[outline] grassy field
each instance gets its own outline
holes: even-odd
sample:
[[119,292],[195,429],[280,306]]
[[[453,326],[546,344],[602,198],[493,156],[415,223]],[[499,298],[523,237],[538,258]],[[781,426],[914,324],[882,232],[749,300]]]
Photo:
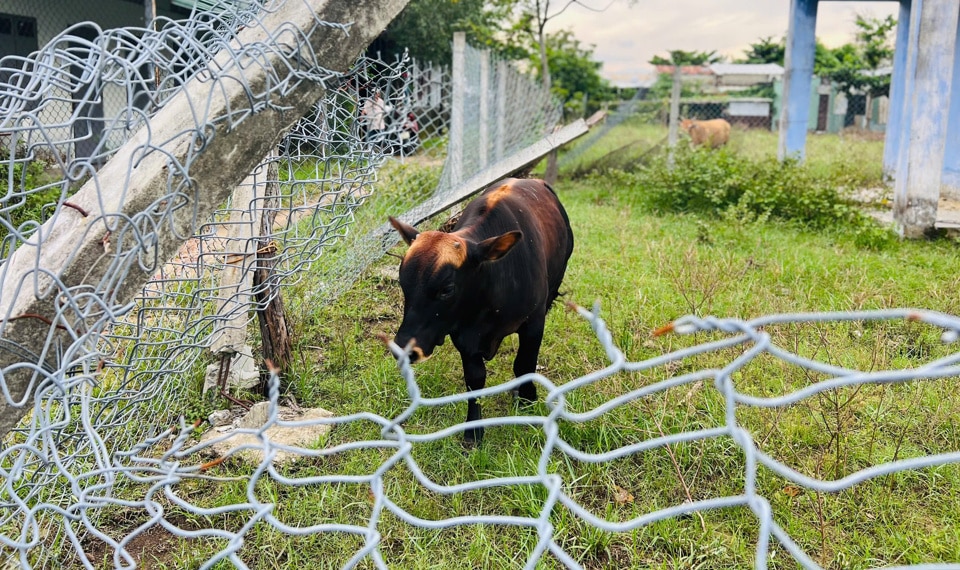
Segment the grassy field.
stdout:
[[[565,282],[565,300],[589,306],[598,301],[615,342],[631,360],[642,360],[721,337],[713,334],[651,336],[652,330],[687,313],[748,318],[772,313],[910,307],[960,313],[960,253],[952,241],[884,243],[882,247],[861,248],[842,230],[743,216],[653,212],[644,204],[644,176],[597,175],[557,184],[578,240]],[[801,489],[761,467],[757,491],[769,500],[775,520],[824,568],[855,568],[927,562],[960,562],[960,466],[950,465],[875,479],[834,495]],[[960,400],[952,378],[899,385],[868,386],[830,391],[783,410],[736,408],[737,421],[751,432],[760,450],[807,475],[831,480],[889,460],[960,450]],[[291,305],[299,358],[289,384],[302,406],[321,406],[340,415],[367,412],[393,418],[410,404],[405,385],[377,335],[395,333],[403,309],[399,286],[388,274],[397,261],[387,256],[333,306],[318,308]],[[745,469],[743,452],[727,437],[646,451],[609,463],[585,464],[555,452],[548,468],[564,480],[564,491],[599,517],[620,522],[682,502],[742,493]],[[759,522],[747,508],[735,508],[662,521],[624,534],[596,531],[562,507],[549,514],[559,544],[587,568],[739,568],[752,566]],[[767,328],[777,344],[825,362],[868,370],[912,368],[955,350],[940,343],[940,331],[915,322],[851,323]],[[423,531],[386,512],[379,521],[380,550],[392,568],[510,568],[522,566],[537,541],[535,530],[488,526]],[[561,438],[582,451],[601,452],[672,433],[725,425],[724,397],[710,384],[698,383],[632,402],[585,424],[560,424]],[[541,430],[522,426],[489,427],[482,447],[465,451],[458,436],[414,446],[412,457],[429,479],[447,485],[504,476],[535,474],[545,437]],[[514,486],[447,496],[427,491],[401,463],[385,473],[385,494],[405,511],[428,520],[474,514],[539,516],[547,491],[539,486]],[[275,515],[289,526],[326,523],[367,524],[372,508],[369,488],[363,485],[289,486],[263,476],[250,492],[276,503]],[[364,544],[360,538],[331,534],[291,537],[259,522],[247,535],[240,557],[253,568],[337,568]],[[541,357],[542,373],[562,385],[608,364],[586,320],[560,307],[550,313]],[[814,137],[808,169],[841,185],[879,183],[876,142]],[[637,388],[677,374],[725,365],[742,352],[731,349],[684,360],[640,374],[618,374],[567,395],[569,409],[583,412]],[[733,379],[744,393],[777,395],[824,378],[769,358],[759,358]],[[179,495],[204,508],[246,502],[248,465],[230,459],[214,475],[242,477],[232,482],[187,481],[177,486]],[[391,455],[388,449],[369,449],[318,460],[303,459],[279,469],[285,477],[372,473]],[[456,394],[463,390],[458,354],[449,343],[415,370],[424,397]],[[195,567],[226,544],[215,540],[170,541],[162,552],[144,552],[142,562],[149,568]],[[463,405],[417,411],[404,425],[408,433],[426,433],[457,424],[464,416]],[[168,505],[166,517],[185,528],[240,529],[249,519],[249,512],[206,520]],[[379,427],[367,421],[338,426],[321,446],[379,438]],[[516,342],[511,337],[488,365],[488,386],[509,380]],[[775,152],[775,138],[763,133],[731,142],[737,153],[761,159]],[[518,414],[508,394],[485,400],[484,417]],[[610,150],[640,136],[659,137],[653,129],[635,126],[603,142]],[[776,569],[798,567],[774,541],[769,564]],[[554,557],[544,556],[541,568],[561,567]],[[541,403],[521,414],[546,414]],[[285,293],[291,301],[305,292],[294,289]]]

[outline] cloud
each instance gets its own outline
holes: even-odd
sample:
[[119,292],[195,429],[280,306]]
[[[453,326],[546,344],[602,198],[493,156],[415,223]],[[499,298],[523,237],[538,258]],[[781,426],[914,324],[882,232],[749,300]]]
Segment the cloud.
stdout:
[[[604,63],[603,74],[609,77],[643,74],[650,68],[647,63],[655,54],[663,54],[672,49],[716,51],[731,58],[740,57],[750,43],[767,36],[780,37],[787,33],[790,0],[639,0],[631,8],[625,0],[615,0],[606,11],[599,13],[574,6],[548,24],[548,30],[571,29],[580,41],[594,45],[596,58]],[[898,14],[898,2],[821,2],[818,11],[817,36],[827,45],[833,47],[853,40],[854,18],[857,13],[878,17]]]

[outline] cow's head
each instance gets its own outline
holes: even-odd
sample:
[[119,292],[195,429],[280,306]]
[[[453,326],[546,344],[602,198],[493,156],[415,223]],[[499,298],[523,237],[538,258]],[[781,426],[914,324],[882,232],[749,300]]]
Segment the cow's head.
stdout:
[[404,296],[403,320],[394,341],[403,348],[413,339],[410,357],[412,362],[425,359],[431,355],[435,347],[443,343],[445,336],[452,331],[463,316],[464,306],[479,292],[471,288],[482,264],[493,262],[507,254],[522,237],[521,231],[512,231],[478,242],[463,238],[455,233],[428,231],[421,233],[410,225],[390,217],[390,222],[409,247],[400,265],[399,280]]
[[696,125],[696,121],[691,119],[682,118],[679,123],[680,128],[685,131],[688,132]]

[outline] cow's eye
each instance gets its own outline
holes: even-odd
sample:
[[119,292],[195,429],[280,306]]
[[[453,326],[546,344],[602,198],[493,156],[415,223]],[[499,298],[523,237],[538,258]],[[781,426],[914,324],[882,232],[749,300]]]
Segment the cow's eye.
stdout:
[[438,291],[437,296],[437,300],[444,300],[448,299],[454,295],[455,288],[453,283],[447,285]]

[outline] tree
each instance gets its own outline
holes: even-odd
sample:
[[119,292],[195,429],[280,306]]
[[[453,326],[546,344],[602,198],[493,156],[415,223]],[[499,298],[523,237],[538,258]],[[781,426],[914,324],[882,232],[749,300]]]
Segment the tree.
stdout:
[[367,53],[371,55],[379,54],[386,58],[402,54],[406,48],[412,57],[419,60],[440,63],[449,63],[452,59],[452,37],[454,32],[465,31],[470,41],[483,44],[490,40],[500,25],[498,18],[502,17],[502,11],[488,11],[484,0],[412,0],[390,24],[368,47]]
[[745,57],[736,62],[741,63],[758,64],[773,63],[783,66],[785,57],[785,39],[781,37],[780,40],[774,41],[773,36],[767,36],[750,45],[749,49],[745,51]]
[[719,62],[723,60],[723,56],[717,54],[715,50],[707,52],[705,51],[698,51],[670,50],[668,59],[659,55],[655,55],[648,63],[658,66],[666,65],[671,66],[679,65],[684,66],[693,66],[710,64]]
[[[597,102],[609,99],[612,93],[608,83],[600,75],[602,63],[594,60],[592,47],[585,46],[567,29],[554,34],[548,34],[546,38],[546,51],[552,92],[567,105],[579,107],[583,98]],[[531,63],[536,66],[540,61],[538,55],[530,54]],[[536,67],[538,75],[543,71]]]

